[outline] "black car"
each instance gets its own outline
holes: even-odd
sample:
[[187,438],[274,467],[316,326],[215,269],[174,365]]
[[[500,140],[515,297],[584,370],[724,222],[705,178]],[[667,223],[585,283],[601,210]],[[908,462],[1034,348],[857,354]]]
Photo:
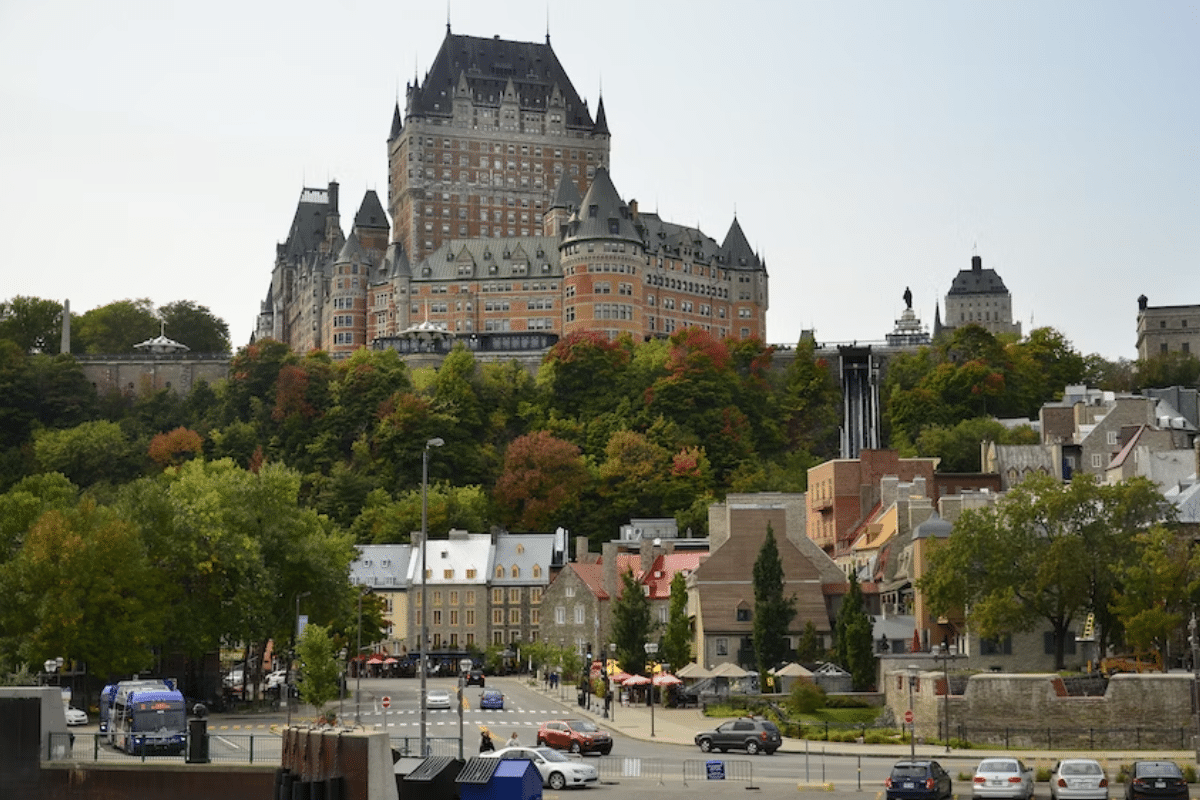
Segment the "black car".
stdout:
[[761,752],[771,755],[782,745],[782,736],[777,726],[771,721],[753,717],[743,717],[722,724],[713,730],[698,732],[693,739],[702,752],[721,751],[732,749],[743,749],[751,755]]
[[938,762],[933,760],[905,760],[895,763],[885,783],[887,800],[949,800],[952,796],[952,782],[950,776]]
[[475,668],[470,670],[467,676],[466,683],[467,686],[476,685],[483,687],[485,686],[485,678],[482,669]]
[[1127,783],[1125,795],[1128,800],[1189,800],[1189,787],[1178,765],[1169,761],[1137,761],[1132,764]]

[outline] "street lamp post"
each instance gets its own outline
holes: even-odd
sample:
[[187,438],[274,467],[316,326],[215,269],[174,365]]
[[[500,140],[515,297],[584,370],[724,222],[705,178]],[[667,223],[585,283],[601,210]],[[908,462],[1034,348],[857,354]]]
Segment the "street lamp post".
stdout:
[[[617,699],[612,697],[612,693],[615,689],[611,677],[611,673],[608,673],[608,688],[609,694],[606,696],[610,697],[611,720],[615,725],[615,711],[618,704]],[[610,660],[615,661],[616,655],[616,643],[609,643]]]
[[915,760],[915,723],[914,700],[914,689],[918,667],[914,664],[909,664],[907,668],[909,696],[908,710],[912,720],[910,724],[910,759]]
[[426,754],[427,730],[427,711],[426,702],[427,680],[427,596],[426,563],[428,528],[428,508],[427,497],[429,452],[431,447],[440,447],[444,445],[444,439],[436,437],[427,440],[423,451],[422,466],[421,544],[421,589],[419,666],[420,676],[420,734],[419,741],[420,753],[423,758]]
[[[655,737],[655,729],[654,700],[653,696],[654,692],[653,675],[651,676],[649,691],[651,718],[651,729],[650,734],[652,738]],[[658,650],[658,643],[645,643],[645,651],[648,656],[653,656],[657,654]]]
[[464,761],[464,756],[464,683],[465,677],[472,666],[472,662],[470,658],[464,658],[459,660],[458,691],[458,720],[459,744],[458,757],[459,761]]
[[293,644],[292,651],[289,657],[285,674],[285,679],[283,685],[283,690],[287,695],[286,699],[287,705],[287,726],[290,727],[292,711],[292,697],[291,670],[300,633],[299,627],[300,609],[300,600],[310,595],[312,591],[306,591],[297,594],[296,599],[296,622],[292,637]]
[[948,672],[949,661],[957,657],[956,653],[952,651],[946,642],[941,642],[934,658],[943,662],[944,682],[944,692],[943,699],[945,736],[945,753],[950,753],[951,747],[950,742],[951,738],[950,717],[950,699],[951,695]]
[[355,725],[360,727],[361,723],[360,713],[361,707],[361,674],[363,669],[362,654],[362,598],[371,591],[370,587],[365,587],[359,592],[358,599],[358,618],[357,649],[355,658],[356,668],[356,692]]

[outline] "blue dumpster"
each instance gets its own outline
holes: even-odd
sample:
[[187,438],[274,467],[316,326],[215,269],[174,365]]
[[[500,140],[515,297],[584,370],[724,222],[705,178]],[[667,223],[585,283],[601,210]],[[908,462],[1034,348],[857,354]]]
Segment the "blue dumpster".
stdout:
[[504,760],[492,758],[471,758],[455,780],[459,791],[459,800],[542,800],[542,777],[531,761],[523,759]]

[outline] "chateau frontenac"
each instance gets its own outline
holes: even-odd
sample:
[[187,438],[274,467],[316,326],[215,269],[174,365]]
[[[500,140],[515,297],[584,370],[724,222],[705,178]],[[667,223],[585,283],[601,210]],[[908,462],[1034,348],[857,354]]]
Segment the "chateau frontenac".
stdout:
[[287,239],[278,245],[270,285],[255,327],[255,339],[280,339],[298,352],[321,349],[340,359],[360,348],[393,346],[411,331],[435,332],[445,340],[471,340],[485,334],[520,337],[539,346],[565,335],[590,330],[610,337],[660,338],[687,327],[700,327],[718,337],[766,339],[767,269],[734,217],[721,242],[693,226],[674,224],[621,198],[609,165],[610,135],[602,98],[593,113],[577,92],[550,45],[453,34],[449,29],[425,79],[408,84],[404,109],[396,104],[387,140],[388,192],[387,208],[374,191],[366,191],[347,234],[342,231],[338,184],[303,189]]

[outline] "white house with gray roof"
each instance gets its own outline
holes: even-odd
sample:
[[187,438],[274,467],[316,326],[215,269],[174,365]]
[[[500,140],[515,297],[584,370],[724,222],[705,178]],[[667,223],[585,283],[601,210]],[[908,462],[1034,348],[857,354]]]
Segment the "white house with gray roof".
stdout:
[[[430,539],[425,546],[425,593],[428,598],[426,621],[428,651],[437,664],[440,653],[451,667],[456,656],[471,648],[483,649],[488,641],[488,603],[487,590],[492,557],[492,538],[490,534],[474,534],[458,530],[451,530],[447,539]],[[409,652],[419,652],[419,632],[422,606],[421,547],[419,534],[414,534],[414,544],[408,574],[412,597],[410,608],[409,629],[413,631]]]
[[516,534],[503,532],[496,536],[490,573],[490,627],[489,642],[493,644],[506,644],[537,641],[540,637],[542,598],[550,579],[555,540],[555,534],[541,533],[528,533]]

